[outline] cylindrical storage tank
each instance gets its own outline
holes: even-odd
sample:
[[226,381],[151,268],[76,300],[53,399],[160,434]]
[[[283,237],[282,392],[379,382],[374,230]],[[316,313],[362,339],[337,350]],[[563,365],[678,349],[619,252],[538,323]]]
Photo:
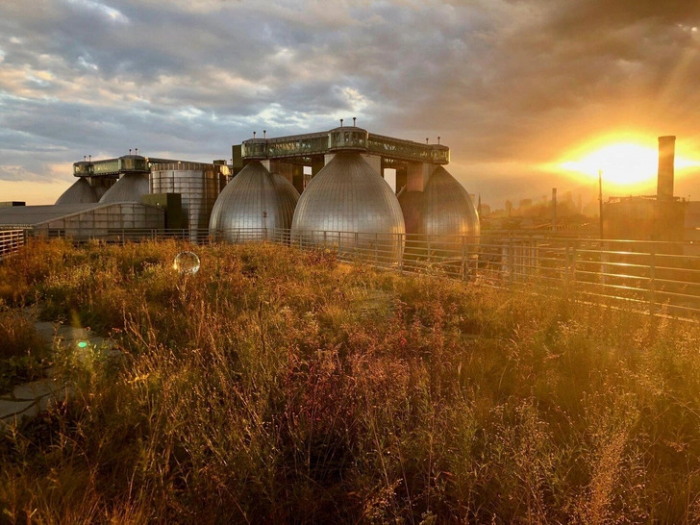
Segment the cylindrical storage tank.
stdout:
[[253,241],[272,240],[277,239],[276,230],[284,235],[290,229],[295,207],[299,198],[299,193],[289,181],[279,174],[272,174],[257,160],[248,163],[231,181],[224,189],[215,202],[209,223],[210,234],[216,238],[225,240],[233,243]]
[[79,178],[76,182],[69,187],[57,200],[55,203],[56,205],[63,204],[94,203],[98,203],[98,198],[93,188],[85,178]]
[[432,174],[424,190],[423,221],[423,232],[433,248],[448,252],[463,250],[465,244],[472,247],[480,242],[480,223],[477,211],[468,193],[458,181],[440,165]]
[[316,245],[336,246],[340,252],[353,252],[375,258],[381,262],[396,263],[402,257],[405,233],[405,223],[398,200],[389,186],[358,153],[339,152],[311,181],[299,199],[292,223],[292,243],[297,243],[301,246]]
[[211,164],[190,162],[171,162],[167,163],[156,163],[151,166],[150,183],[150,193],[179,193],[181,197],[182,210],[185,218],[185,226],[189,229],[191,236],[198,237],[198,233],[208,229],[210,216],[225,177],[220,166]]
[[141,197],[149,193],[149,177],[147,173],[130,173],[124,175],[111,187],[107,190],[99,201],[101,203],[134,202],[141,202]]
[[406,234],[418,234],[423,233],[423,215],[424,193],[420,191],[402,191],[398,196],[398,201],[401,207],[405,223]]

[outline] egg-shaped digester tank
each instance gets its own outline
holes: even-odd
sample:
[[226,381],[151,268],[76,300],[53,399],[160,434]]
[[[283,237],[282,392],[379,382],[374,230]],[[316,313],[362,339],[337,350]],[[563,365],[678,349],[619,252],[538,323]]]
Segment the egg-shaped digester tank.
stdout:
[[299,198],[299,194],[292,184],[281,175],[271,173],[257,160],[249,162],[225,187],[214,204],[209,223],[210,235],[234,243],[252,241],[274,240],[278,231],[290,229],[295,207]]
[[57,200],[55,203],[56,205],[65,204],[92,203],[97,203],[99,200],[94,188],[90,184],[86,178],[79,178],[76,182],[69,187]]
[[339,152],[311,181],[299,199],[292,223],[292,242],[302,246],[315,245],[337,246],[339,252],[352,252],[377,258],[384,262],[395,263],[399,261],[403,251],[405,231],[405,223],[398,200],[387,183],[357,152]]
[[114,185],[107,190],[99,201],[101,203],[134,202],[141,202],[141,196],[149,194],[149,177],[148,173],[127,173],[120,178]]
[[477,211],[466,189],[450,174],[441,165],[432,174],[424,190],[423,219],[423,232],[428,238],[434,248],[449,251],[459,249],[464,243],[472,247],[480,242],[480,223]]
[[181,204],[186,226],[192,235],[196,240],[198,232],[208,230],[210,217],[216,200],[225,184],[228,168],[225,166],[203,163],[179,161],[171,162],[153,163],[149,179],[151,194],[168,193],[178,193],[181,197]]

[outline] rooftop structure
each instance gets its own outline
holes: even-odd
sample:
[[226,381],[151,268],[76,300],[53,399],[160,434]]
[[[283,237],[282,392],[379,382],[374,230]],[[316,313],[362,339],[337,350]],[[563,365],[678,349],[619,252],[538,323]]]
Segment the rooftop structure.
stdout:
[[146,174],[150,173],[150,168],[151,164],[159,163],[176,162],[168,159],[152,158],[136,155],[129,154],[121,157],[97,160],[85,160],[77,162],[73,164],[73,172],[75,177],[103,177],[116,179],[125,174],[134,173]]
[[164,225],[163,210],[140,203],[124,203],[81,203],[18,207],[0,209],[0,228],[31,228],[35,234],[45,234],[51,236],[61,236],[68,235],[77,238],[101,236],[107,238],[110,234],[128,229],[162,229]]
[[385,165],[399,165],[406,162],[424,162],[441,165],[449,164],[451,152],[447,146],[439,144],[424,144],[417,142],[374,134],[353,125],[333,129],[329,131],[273,138],[254,138],[242,142],[238,150],[235,145],[233,151],[234,167],[237,159],[244,160],[286,159],[294,161],[311,163],[314,156],[321,156],[341,150],[351,150],[380,156]]

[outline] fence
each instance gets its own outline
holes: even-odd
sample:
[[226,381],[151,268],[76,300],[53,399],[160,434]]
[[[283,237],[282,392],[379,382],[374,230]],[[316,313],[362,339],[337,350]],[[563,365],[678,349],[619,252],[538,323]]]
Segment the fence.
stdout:
[[[336,253],[340,260],[355,261],[405,272],[440,275],[472,281],[481,285],[498,287],[537,286],[541,289],[562,289],[579,297],[628,301],[652,313],[660,311],[676,315],[700,317],[700,246],[691,243],[609,240],[558,237],[541,233],[526,235],[521,232],[484,231],[478,244],[469,236],[436,236],[325,231],[293,232],[287,229],[243,229],[219,231],[213,234],[206,230],[123,230],[102,231],[96,236],[102,242],[120,243],[145,240],[172,239],[199,244],[222,242],[250,242],[265,241],[295,246],[301,249],[328,249]],[[66,235],[61,231],[48,231],[49,237]],[[83,237],[73,239],[77,242],[87,241],[91,236],[83,233]]]
[[25,230],[0,230],[0,260],[18,251],[21,247],[25,245]]

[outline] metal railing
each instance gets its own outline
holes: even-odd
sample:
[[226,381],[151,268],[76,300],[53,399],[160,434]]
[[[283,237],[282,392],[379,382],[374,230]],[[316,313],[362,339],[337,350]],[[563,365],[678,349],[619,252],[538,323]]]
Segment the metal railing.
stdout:
[[[206,230],[140,230],[136,229],[96,230],[94,236],[82,228],[80,237],[73,236],[74,242],[84,242],[93,237],[109,243],[119,243],[169,239],[201,245],[222,242],[246,243],[264,241],[288,245],[304,250],[327,250],[343,261],[358,262],[399,271],[464,279],[481,285],[498,287],[535,286],[540,290],[562,290],[583,299],[625,301],[647,311],[700,318],[700,246],[692,243],[610,240],[558,237],[545,233],[530,235],[493,231],[482,232],[480,243],[467,236],[436,236],[325,231],[293,232],[287,229],[240,229],[219,231],[213,234]],[[49,237],[72,236],[64,230],[48,231]],[[21,230],[18,239],[23,241]]]
[[25,230],[0,230],[0,260],[12,254],[17,253],[22,246],[24,246],[26,241]]

